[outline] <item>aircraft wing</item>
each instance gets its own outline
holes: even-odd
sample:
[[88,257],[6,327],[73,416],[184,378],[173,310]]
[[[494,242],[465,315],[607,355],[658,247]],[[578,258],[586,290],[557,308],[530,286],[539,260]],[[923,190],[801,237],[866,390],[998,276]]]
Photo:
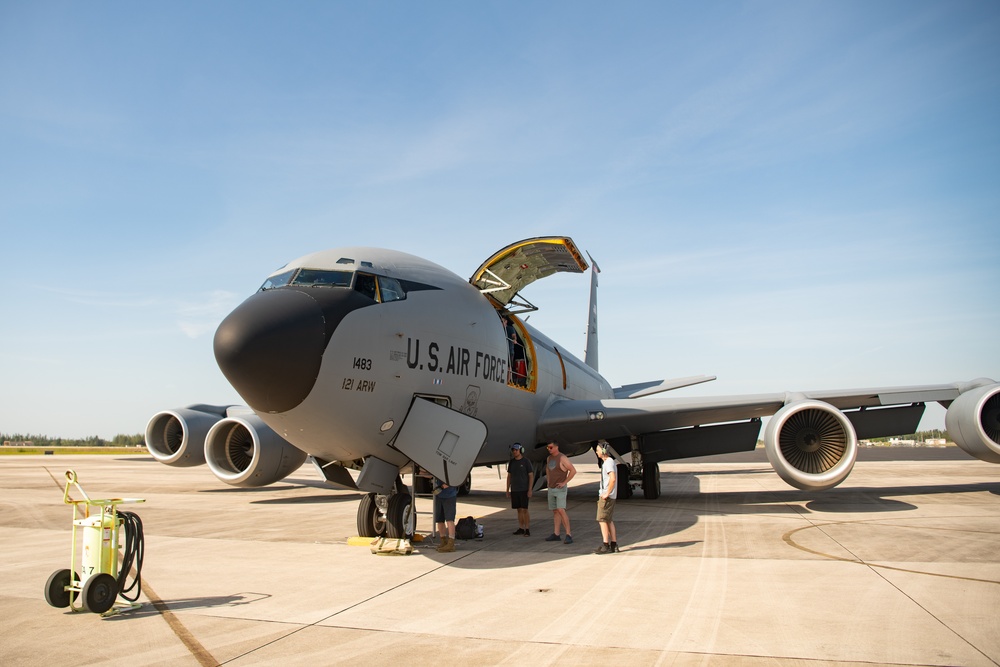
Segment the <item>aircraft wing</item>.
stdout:
[[[558,400],[551,405],[540,420],[538,431],[540,441],[554,440],[567,443],[573,443],[655,433],[664,430],[757,419],[773,415],[787,404],[806,400],[821,401],[841,411],[921,404],[936,401],[946,405],[966,389],[967,383],[846,390],[809,391],[751,395],[688,397],[645,399],[613,398],[598,400]],[[873,424],[858,437],[881,437],[870,434],[877,430],[891,429],[886,435],[906,434],[913,430],[895,431],[895,423]],[[876,415],[884,410],[871,410],[868,415]],[[885,417],[879,422],[889,422]]]
[[935,401],[947,408],[946,424],[950,438],[968,454],[986,462],[1000,463],[1000,384],[987,378],[950,384],[748,395],[645,399],[611,398],[592,400],[555,400],[540,418],[537,433],[538,441],[556,441],[569,456],[585,452],[596,439],[605,439],[619,452],[636,452],[641,456],[644,494],[654,499],[659,494],[655,464],[661,461],[753,450],[757,445],[764,416],[771,416],[762,438],[769,463],[783,480],[800,489],[815,491],[831,488],[845,479],[855,464],[859,440],[916,433],[927,402]]
[[510,245],[497,252],[479,267],[470,280],[473,285],[496,300],[503,306],[507,306],[522,289],[530,283],[558,272],[582,273],[589,267],[572,240],[567,237],[539,237],[523,240]]

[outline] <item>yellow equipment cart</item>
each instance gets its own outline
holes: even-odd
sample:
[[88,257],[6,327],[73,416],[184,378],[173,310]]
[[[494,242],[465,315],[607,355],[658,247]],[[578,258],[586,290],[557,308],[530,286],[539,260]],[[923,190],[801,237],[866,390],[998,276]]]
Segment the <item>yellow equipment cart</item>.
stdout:
[[[143,540],[141,522],[135,513],[118,511],[117,505],[143,503],[144,499],[130,498],[91,499],[79,484],[76,472],[70,469],[66,474],[63,502],[73,505],[73,514],[70,569],[56,570],[45,584],[45,599],[53,607],[104,614],[109,613],[120,596],[124,600],[114,612],[140,607],[136,602],[141,591],[141,571],[143,551]],[[126,577],[134,563],[136,574],[131,586],[126,586]],[[124,533],[125,543],[120,564],[120,538]],[[73,487],[83,499],[72,499],[69,494]],[[135,588],[134,596],[127,595]],[[78,546],[80,557],[78,565]]]

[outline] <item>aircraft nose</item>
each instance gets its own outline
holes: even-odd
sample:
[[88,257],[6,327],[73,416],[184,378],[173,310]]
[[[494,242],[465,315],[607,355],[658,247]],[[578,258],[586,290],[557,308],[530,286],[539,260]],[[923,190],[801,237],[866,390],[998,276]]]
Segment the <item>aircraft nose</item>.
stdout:
[[255,411],[273,413],[285,412],[300,404],[310,393],[318,375],[327,341],[326,322],[322,306],[308,294],[293,290],[275,289],[255,293],[223,320],[215,333],[214,350],[218,365],[230,383]]

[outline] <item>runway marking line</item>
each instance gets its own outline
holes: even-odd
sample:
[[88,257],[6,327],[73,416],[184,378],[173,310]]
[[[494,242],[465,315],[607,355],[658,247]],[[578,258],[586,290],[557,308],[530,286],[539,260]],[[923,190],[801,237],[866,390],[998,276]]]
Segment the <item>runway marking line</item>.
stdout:
[[878,568],[901,572],[974,582],[1000,585],[1000,581],[975,578],[956,575],[915,570],[865,561],[858,558],[849,558],[826,553],[807,547],[796,542],[792,537],[801,531],[818,529],[822,531],[822,527],[836,525],[851,525],[873,523],[869,521],[841,521],[800,527],[787,532],[782,536],[782,540],[790,546],[804,552],[810,553],[828,559],[843,562],[859,564],[874,568]]

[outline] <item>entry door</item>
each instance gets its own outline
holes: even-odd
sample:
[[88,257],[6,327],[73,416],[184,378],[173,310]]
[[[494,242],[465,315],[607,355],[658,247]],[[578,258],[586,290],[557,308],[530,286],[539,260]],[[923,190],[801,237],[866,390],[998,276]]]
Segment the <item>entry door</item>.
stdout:
[[430,473],[450,486],[458,486],[466,480],[486,440],[487,428],[482,421],[425,399],[415,398],[392,446]]

